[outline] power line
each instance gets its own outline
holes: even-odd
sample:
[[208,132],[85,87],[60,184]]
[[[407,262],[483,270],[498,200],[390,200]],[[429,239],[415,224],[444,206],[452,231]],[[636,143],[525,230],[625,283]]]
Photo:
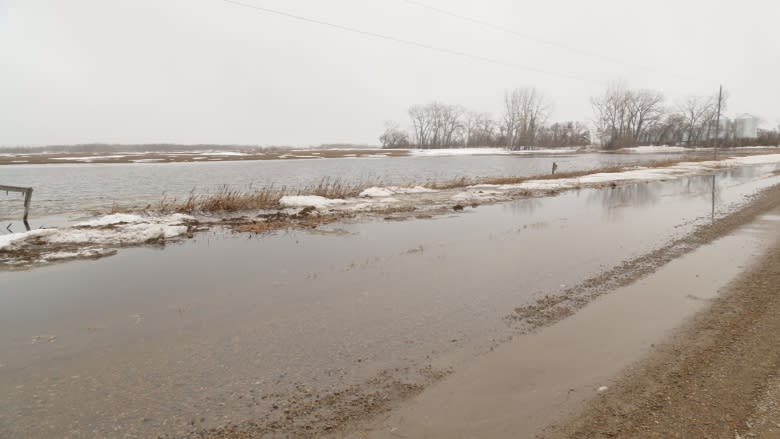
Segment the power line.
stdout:
[[401,0],[406,3],[420,7],[437,13],[455,18],[505,33],[540,44],[554,47],[587,56],[598,58],[615,63],[625,65],[633,65],[639,68],[663,73],[684,79],[694,79],[677,74],[662,70],[656,67],[633,63],[608,55],[567,45],[556,41],[546,39],[533,35],[519,32],[504,26],[478,19],[437,7],[415,0]]
[[506,67],[530,71],[550,75],[562,77],[574,80],[602,84],[602,82],[574,75],[547,70],[527,65],[501,60],[443,47],[434,46],[424,43],[351,27],[302,16],[278,10],[268,8],[233,0],[223,0],[224,2],[266,13],[332,28],[343,31],[393,42],[400,44],[476,60]]

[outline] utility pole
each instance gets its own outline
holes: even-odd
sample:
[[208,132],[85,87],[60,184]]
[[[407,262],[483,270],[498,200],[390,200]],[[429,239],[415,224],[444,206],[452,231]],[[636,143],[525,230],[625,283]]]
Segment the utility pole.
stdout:
[[[719,130],[720,124],[720,118],[722,99],[722,84],[719,88],[718,103],[717,114],[716,119],[715,140],[713,152],[713,156],[714,160],[717,160],[718,154]],[[714,215],[715,211],[715,192],[716,174],[714,171],[712,175],[711,190],[711,222],[714,223],[715,219]]]
[[719,86],[718,104],[716,122],[715,136],[714,151],[714,160],[717,160],[718,153],[719,131],[720,123],[720,118],[722,99],[722,85]]

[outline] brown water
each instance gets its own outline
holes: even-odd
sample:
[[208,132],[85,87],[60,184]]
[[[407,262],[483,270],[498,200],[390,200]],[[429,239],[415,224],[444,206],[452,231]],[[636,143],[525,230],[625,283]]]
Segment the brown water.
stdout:
[[[494,352],[458,369],[454,374],[375,423],[369,428],[371,438],[413,437],[418,438],[525,438],[536,437],[545,427],[577,412],[583,403],[610,389],[611,383],[623,370],[653,351],[656,344],[663,343],[682,323],[707,306],[728,283],[759,258],[778,238],[780,216],[765,215],[750,225],[665,265],[652,275],[601,298],[571,317],[532,336],[519,337],[501,346]],[[348,438],[367,437],[362,434],[354,434]]]
[[[253,418],[268,408],[277,392],[282,394],[298,383],[314,389],[330,389],[361,382],[382,370],[410,366],[419,368],[446,356],[454,365],[484,351],[512,334],[501,318],[538,295],[577,283],[600,269],[645,252],[711,218],[711,176],[565,193],[559,196],[482,207],[439,219],[333,225],[330,233],[289,232],[261,238],[218,232],[203,233],[193,240],[164,248],[129,249],[104,260],[66,263],[23,272],[0,272],[0,437],[146,437],[164,433],[178,433]],[[716,214],[723,213],[759,189],[780,181],[769,166],[734,169],[718,175]],[[256,395],[272,395],[257,403]]]

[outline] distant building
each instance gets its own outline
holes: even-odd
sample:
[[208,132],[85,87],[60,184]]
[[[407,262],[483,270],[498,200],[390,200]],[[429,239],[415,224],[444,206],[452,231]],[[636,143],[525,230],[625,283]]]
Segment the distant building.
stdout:
[[753,139],[758,137],[758,118],[747,113],[743,113],[736,117],[735,118],[733,123],[734,137],[738,139]]
[[718,125],[715,120],[712,120],[703,124],[702,132],[699,139],[705,141],[711,140],[716,138],[716,131],[718,139],[725,139],[729,137],[729,133],[733,127],[733,123],[727,116],[721,115]]
[[[758,118],[747,113],[743,113],[731,119],[721,114],[720,123],[717,130],[717,137],[722,140],[749,139],[754,139],[758,137]],[[710,122],[712,123],[707,124],[701,137],[703,141],[715,139],[716,135],[715,121]]]

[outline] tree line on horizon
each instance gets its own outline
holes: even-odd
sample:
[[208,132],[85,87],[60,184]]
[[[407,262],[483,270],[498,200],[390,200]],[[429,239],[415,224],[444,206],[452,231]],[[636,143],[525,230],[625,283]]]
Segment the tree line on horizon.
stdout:
[[[662,92],[648,89],[632,89],[622,82],[609,83],[604,93],[591,98],[593,113],[592,130],[585,122],[571,121],[548,123],[553,103],[545,94],[533,87],[518,88],[505,91],[501,116],[496,118],[489,113],[471,111],[460,105],[451,105],[435,101],[425,105],[412,105],[407,112],[410,122],[409,129],[403,129],[397,122],[387,122],[383,133],[379,139],[383,148],[413,148],[428,149],[466,147],[504,147],[512,150],[536,148],[577,147],[597,144],[607,150],[648,145],[712,146],[717,142],[721,146],[780,146],[780,126],[769,130],[759,129],[757,138],[739,138],[735,123],[716,123],[718,107],[718,96],[690,96],[672,105],[668,105]],[[721,101],[721,116],[726,107],[727,96]]]

